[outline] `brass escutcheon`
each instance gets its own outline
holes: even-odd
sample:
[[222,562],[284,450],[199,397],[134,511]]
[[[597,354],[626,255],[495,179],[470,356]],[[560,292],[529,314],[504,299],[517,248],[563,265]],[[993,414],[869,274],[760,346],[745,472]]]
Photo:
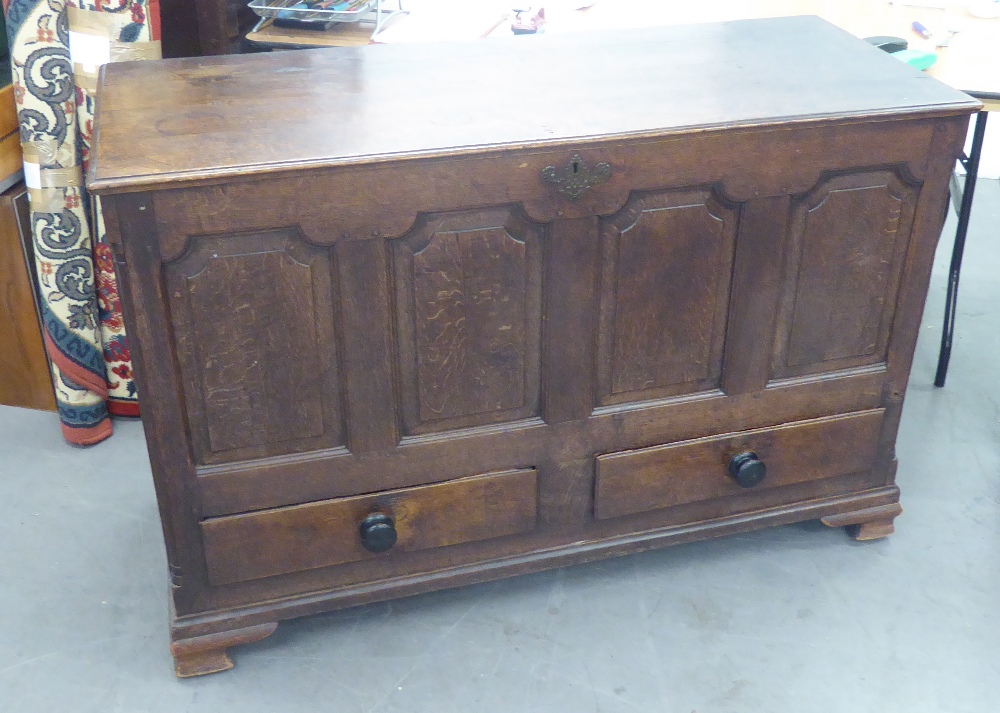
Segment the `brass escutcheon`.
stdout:
[[558,169],[554,166],[548,166],[541,170],[541,176],[544,181],[554,184],[559,192],[565,195],[571,200],[577,200],[588,188],[605,181],[611,176],[611,165],[606,162],[597,163],[592,171],[578,153],[573,155],[561,175]]

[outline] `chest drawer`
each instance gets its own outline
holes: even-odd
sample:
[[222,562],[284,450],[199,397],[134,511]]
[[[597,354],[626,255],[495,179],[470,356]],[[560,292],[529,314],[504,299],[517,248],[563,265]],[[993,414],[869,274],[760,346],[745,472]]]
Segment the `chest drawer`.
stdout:
[[737,497],[751,490],[764,490],[867,471],[875,465],[884,409],[876,409],[848,415],[815,419],[779,426],[690,440],[671,444],[597,456],[594,510],[596,519],[606,519],[721,498]]
[[397,553],[417,551],[529,532],[535,528],[537,512],[537,475],[535,469],[522,469],[469,477],[448,482],[205,520],[201,525],[206,560],[210,582],[219,585],[358,561]]

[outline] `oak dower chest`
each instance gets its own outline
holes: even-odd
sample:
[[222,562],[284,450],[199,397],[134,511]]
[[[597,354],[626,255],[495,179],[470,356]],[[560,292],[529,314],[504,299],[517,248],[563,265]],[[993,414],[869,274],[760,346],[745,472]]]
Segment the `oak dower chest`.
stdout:
[[101,197],[117,264],[167,548],[173,604],[172,649],[180,676],[228,669],[227,647],[263,638],[285,618],[815,517],[830,525],[853,525],[860,539],[887,536],[899,512],[894,443],[935,246],[945,212],[948,179],[976,102],[816,18],[802,17],[637,31],[116,64],[104,67],[90,189]]

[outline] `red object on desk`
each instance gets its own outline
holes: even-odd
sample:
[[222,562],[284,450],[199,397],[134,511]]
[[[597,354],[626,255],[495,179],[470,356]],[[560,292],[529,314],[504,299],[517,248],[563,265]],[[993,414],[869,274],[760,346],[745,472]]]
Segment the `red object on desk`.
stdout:
[[545,13],[544,8],[540,8],[537,12],[531,14],[531,9],[516,11],[511,27],[513,34],[528,34],[537,33],[539,29],[545,22]]

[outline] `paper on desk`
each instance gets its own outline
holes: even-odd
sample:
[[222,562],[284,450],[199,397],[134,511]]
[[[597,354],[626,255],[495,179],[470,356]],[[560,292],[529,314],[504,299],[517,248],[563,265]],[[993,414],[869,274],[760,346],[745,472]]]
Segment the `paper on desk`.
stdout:
[[596,0],[538,0],[531,6],[544,7],[547,11],[551,9],[562,10],[581,10],[589,8],[596,4]]
[[946,9],[949,7],[950,3],[943,0],[890,0],[890,4],[909,7],[915,7],[939,9]]
[[437,41],[456,41],[480,39],[488,35],[509,16],[509,12],[496,10],[495,8],[471,8],[464,6],[447,10],[443,8],[433,9],[429,7],[415,9],[409,14],[397,18],[387,27],[372,37],[372,42],[379,44],[392,44]]

